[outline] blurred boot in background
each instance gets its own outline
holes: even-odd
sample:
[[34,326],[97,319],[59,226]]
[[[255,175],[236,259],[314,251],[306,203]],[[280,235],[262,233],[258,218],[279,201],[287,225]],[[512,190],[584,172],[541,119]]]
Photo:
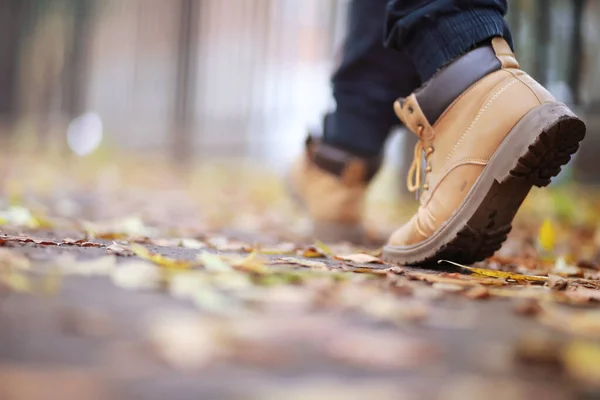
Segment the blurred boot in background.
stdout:
[[397,98],[408,95],[414,88],[420,85],[420,78],[409,60],[401,53],[385,48],[383,44],[383,25],[386,9],[387,0],[353,0],[350,5],[347,31],[340,62],[331,80],[336,109],[324,117],[321,138],[308,137],[304,154],[295,162],[291,174],[291,184],[296,197],[306,208],[314,223],[314,236],[320,240],[362,242],[366,239],[362,224],[364,203],[367,187],[381,166],[384,145],[393,127],[400,124],[393,110],[392,104]]

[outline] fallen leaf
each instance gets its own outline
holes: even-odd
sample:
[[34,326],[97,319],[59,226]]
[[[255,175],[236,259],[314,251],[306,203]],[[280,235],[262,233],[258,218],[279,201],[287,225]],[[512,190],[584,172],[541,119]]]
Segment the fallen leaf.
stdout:
[[558,291],[566,289],[568,286],[568,281],[562,277],[561,276],[549,274],[548,277],[548,287],[553,290],[557,290]]
[[254,251],[249,255],[241,260],[235,261],[231,264],[237,269],[240,269],[247,272],[258,274],[263,274],[268,272],[268,268],[264,264],[262,261],[256,259],[259,251]]
[[333,256],[333,251],[324,243],[318,240],[316,240],[315,243],[315,245],[320,251],[328,256]]
[[298,258],[290,257],[282,257],[284,258],[279,258],[275,260],[272,264],[289,264],[302,266],[310,268],[325,270],[328,270],[327,264],[323,262],[307,260]]
[[365,254],[354,254],[350,255],[337,255],[332,258],[339,260],[348,261],[357,263],[362,264],[372,263],[383,264],[383,261],[379,258],[371,255]]
[[543,250],[547,252],[553,251],[555,247],[556,237],[556,233],[552,224],[550,220],[546,219],[542,224],[539,230],[538,235],[538,243]]
[[81,239],[77,240],[70,238],[68,238],[63,240],[60,244],[65,245],[72,245],[82,247],[104,247],[104,245],[100,243],[96,243],[90,242],[89,241],[85,239]]
[[567,372],[571,377],[584,384],[596,387],[600,387],[600,344],[593,342],[580,340],[576,340],[569,343],[564,350],[562,359],[565,368]]
[[112,243],[114,244],[112,244],[106,248],[108,254],[112,254],[125,257],[134,255],[134,253],[131,247],[119,244],[115,242]]
[[310,246],[306,248],[301,250],[298,250],[296,254],[299,256],[309,258],[327,258],[327,254],[320,249],[314,246]]
[[515,281],[523,281],[540,283],[548,281],[548,277],[542,276],[525,275],[508,272],[491,270],[482,268],[478,268],[470,267],[463,265],[451,261],[443,260],[439,260],[438,264],[444,263],[444,262],[467,270],[473,273],[478,275],[491,277],[505,279],[511,279]]

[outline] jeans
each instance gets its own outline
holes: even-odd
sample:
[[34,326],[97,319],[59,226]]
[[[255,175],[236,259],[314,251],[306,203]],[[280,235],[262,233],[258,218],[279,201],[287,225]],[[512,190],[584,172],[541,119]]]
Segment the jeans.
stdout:
[[392,127],[400,124],[393,112],[392,104],[398,98],[407,96],[430,78],[443,66],[473,48],[497,36],[502,36],[512,45],[510,32],[503,17],[507,11],[507,0],[353,0],[350,5],[348,28],[341,61],[331,80],[336,109],[325,116],[323,130],[323,141],[358,155],[368,157],[380,154]]

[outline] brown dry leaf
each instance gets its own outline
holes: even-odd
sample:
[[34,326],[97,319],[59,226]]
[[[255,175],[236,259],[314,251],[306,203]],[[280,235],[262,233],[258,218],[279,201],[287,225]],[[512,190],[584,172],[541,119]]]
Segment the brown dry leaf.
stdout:
[[25,236],[9,236],[2,239],[5,241],[11,242],[30,243],[34,243],[40,245],[58,246],[57,242],[51,240],[31,237]]
[[600,387],[600,344],[588,341],[577,340],[571,342],[565,347],[562,360],[567,372],[571,377],[584,384],[596,387]]
[[357,263],[362,264],[372,263],[383,264],[383,261],[379,258],[368,254],[358,253],[360,254],[344,255],[337,255],[332,258],[337,259],[335,260],[349,261]]
[[143,246],[135,243],[131,244],[131,250],[139,257],[143,259],[166,268],[173,269],[188,269],[197,263],[193,261],[174,259],[161,255],[162,254],[153,253]]
[[441,260],[437,263],[448,263],[455,266],[465,269],[475,274],[483,276],[505,279],[510,279],[514,280],[518,282],[527,282],[544,283],[548,281],[548,277],[542,276],[525,275],[508,272],[491,270],[482,268],[476,268],[470,267],[446,260]]
[[133,256],[134,254],[133,250],[128,246],[119,244],[115,242],[112,242],[114,243],[106,248],[108,254],[114,254],[114,255],[127,257],[128,256]]
[[303,259],[292,257],[282,257],[284,258],[279,258],[275,260],[272,264],[289,264],[302,266],[314,269],[328,270],[329,269],[326,263],[318,261],[314,261]]
[[66,245],[72,245],[82,247],[104,247],[104,245],[100,243],[96,243],[90,242],[89,241],[85,239],[81,239],[77,240],[70,238],[66,238],[59,244]]
[[309,247],[297,251],[296,254],[299,256],[309,258],[327,258],[327,254],[322,251],[316,247],[314,246],[309,246]]
[[548,278],[548,286],[550,289],[559,291],[567,288],[569,284],[567,280],[560,276],[556,275],[549,274]]

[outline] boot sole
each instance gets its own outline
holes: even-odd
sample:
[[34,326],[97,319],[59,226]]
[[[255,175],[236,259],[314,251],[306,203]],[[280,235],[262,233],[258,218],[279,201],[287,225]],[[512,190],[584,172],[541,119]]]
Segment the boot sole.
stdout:
[[[533,186],[544,187],[550,183],[552,178],[559,174],[563,165],[567,164],[579,147],[579,142],[585,137],[586,129],[585,125],[568,107],[561,103],[547,103],[537,107],[524,116],[510,132],[493,155],[461,205],[448,220],[431,237],[420,243],[409,246],[384,246],[383,261],[403,265],[425,266],[435,263],[442,258],[467,265],[484,260],[500,249],[511,229],[514,216]],[[515,158],[514,154],[520,154],[520,158]]]

